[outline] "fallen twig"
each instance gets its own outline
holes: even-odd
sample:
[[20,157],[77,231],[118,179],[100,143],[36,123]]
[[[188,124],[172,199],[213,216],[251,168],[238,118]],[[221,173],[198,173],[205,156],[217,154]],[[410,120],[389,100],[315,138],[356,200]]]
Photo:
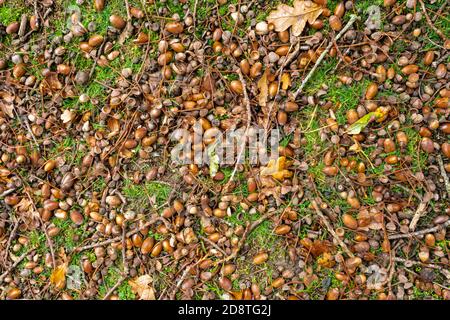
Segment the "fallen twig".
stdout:
[[118,280],[114,286],[109,290],[103,298],[102,300],[108,300],[109,298],[113,293],[121,284],[126,278],[123,274]]
[[248,235],[258,226],[263,222],[271,217],[278,212],[276,211],[272,211],[265,214],[259,218],[259,219],[248,225],[237,246],[233,251],[231,254],[224,258],[215,262],[214,265],[216,266],[222,264],[231,260],[235,258],[242,248],[245,242]]
[[237,72],[238,74],[243,87],[244,101],[245,107],[246,105],[247,115],[247,121],[243,139],[244,139],[244,141],[243,145],[237,147],[241,148],[240,149],[239,152],[237,156],[236,163],[229,180],[228,179],[227,185],[228,185],[232,182],[237,171],[237,168],[240,162],[243,153],[245,149],[246,140],[250,126],[251,120],[251,108],[250,101],[248,95],[247,89],[247,85],[245,80],[240,69],[238,69]]
[[[327,47],[322,53],[317,60],[313,67],[310,71],[306,77],[302,82],[300,86],[293,95],[293,100],[296,100],[297,96],[301,93],[304,87],[311,77],[324,58],[328,53],[332,46],[333,46],[334,42],[330,41]],[[360,19],[357,15],[352,15],[351,14],[350,19],[344,27],[338,34],[335,38],[334,41],[337,42],[346,31],[352,26],[355,21]]]
[[426,20],[428,24],[436,33],[439,37],[445,41],[447,41],[448,40],[446,36],[442,33],[442,31],[435,27],[428,14],[424,3],[422,0],[419,0],[423,12]]
[[423,198],[419,204],[417,209],[413,217],[409,226],[409,230],[414,231],[416,227],[419,220],[425,212],[428,202],[431,200],[432,196],[431,194],[427,193]]
[[310,200],[311,204],[320,218],[323,223],[326,226],[327,230],[333,237],[349,257],[354,257],[354,254],[349,250],[347,246],[337,235],[332,227],[329,223],[327,219],[322,212],[319,207],[316,201],[311,199]]
[[450,199],[450,182],[448,176],[444,167],[443,161],[441,155],[438,154],[436,158],[438,162],[440,170],[441,176],[443,177],[446,190],[449,197]]
[[424,263],[416,261],[395,257],[394,260],[394,261],[399,262],[406,264],[415,265],[419,265],[424,266],[430,268],[439,270],[447,279],[450,279],[450,271],[446,269],[439,265],[433,264]]
[[30,252],[35,248],[30,248],[29,250],[25,252],[15,261],[13,265],[6,270],[1,276],[0,274],[0,283],[3,282],[4,279],[7,275],[9,273],[18,265],[21,263],[28,254]]
[[450,220],[449,220],[444,223],[431,228],[429,228],[422,230],[414,232],[403,234],[398,234],[392,235],[388,237],[389,240],[393,240],[397,239],[413,237],[414,236],[418,236],[436,232],[443,228],[450,226]]

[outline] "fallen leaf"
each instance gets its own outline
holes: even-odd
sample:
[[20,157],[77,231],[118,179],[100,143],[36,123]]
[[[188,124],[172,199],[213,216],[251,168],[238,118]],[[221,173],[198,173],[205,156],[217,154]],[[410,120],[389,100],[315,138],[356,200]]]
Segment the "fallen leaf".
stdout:
[[272,159],[270,160],[266,167],[261,168],[261,176],[266,176],[270,175],[277,180],[283,180],[284,178],[288,178],[292,176],[292,172],[286,169],[289,165],[289,163],[284,156],[280,157],[276,160]]
[[267,77],[268,69],[266,69],[257,84],[257,86],[260,92],[258,98],[258,102],[260,106],[266,106],[268,95],[268,82]]
[[14,108],[12,104],[4,104],[0,102],[0,108],[2,111],[4,113],[10,117],[10,118],[14,118],[13,110]]
[[283,90],[287,90],[291,85],[291,78],[289,74],[287,73],[283,73],[281,77],[281,81],[282,85],[281,86]]
[[294,0],[293,6],[295,7],[291,7],[285,4],[278,5],[277,10],[271,12],[267,19],[268,22],[273,24],[275,28],[275,31],[279,32],[287,30],[288,28],[292,26],[292,34],[295,36],[299,36],[305,28],[307,21],[311,24],[315,22],[324,9],[319,5],[311,1]]
[[43,95],[48,94],[52,95],[55,91],[61,90],[63,88],[63,84],[59,81],[57,72],[49,72],[46,76],[42,81],[40,85],[40,89]]
[[65,288],[66,282],[67,265],[68,264],[64,263],[55,268],[52,273],[50,277],[50,281],[52,285],[54,285],[56,289],[61,290]]
[[357,134],[358,134],[371,122],[375,120],[378,122],[381,122],[386,119],[387,116],[390,109],[386,107],[379,107],[373,112],[371,112],[367,114],[348,127],[347,133],[352,135]]
[[144,275],[132,280],[130,280],[129,283],[133,292],[138,295],[141,300],[156,300],[154,289],[149,285],[151,284],[153,280],[151,276],[149,275]]

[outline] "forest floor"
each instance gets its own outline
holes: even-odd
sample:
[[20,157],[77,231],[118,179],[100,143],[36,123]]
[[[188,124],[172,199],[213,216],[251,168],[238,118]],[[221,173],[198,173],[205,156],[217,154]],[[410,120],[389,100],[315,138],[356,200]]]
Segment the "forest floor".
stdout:
[[[450,181],[450,56],[449,0],[326,1],[278,0],[0,0],[0,299],[407,299],[450,299]],[[217,140],[212,135],[192,144],[193,150],[203,150],[209,163],[178,164],[171,156],[178,142],[171,136],[179,128],[193,135],[196,124],[208,133],[219,133],[240,128],[243,137],[257,126],[267,133],[279,132],[278,147],[273,150],[263,144],[251,147],[280,153],[268,163],[251,163],[248,150],[234,155],[237,163],[226,163],[216,157]]]

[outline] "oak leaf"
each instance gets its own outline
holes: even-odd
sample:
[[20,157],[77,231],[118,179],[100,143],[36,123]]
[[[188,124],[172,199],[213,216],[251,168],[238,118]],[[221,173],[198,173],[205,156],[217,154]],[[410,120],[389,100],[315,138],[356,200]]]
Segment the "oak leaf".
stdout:
[[347,133],[352,135],[357,134],[358,134],[371,122],[375,120],[378,122],[381,122],[385,120],[390,110],[390,108],[386,107],[379,107],[374,111],[367,114],[348,127]]
[[142,275],[133,280],[131,280],[128,282],[133,292],[138,295],[141,300],[156,300],[154,289],[150,285],[153,281],[152,277],[149,275]]
[[271,175],[274,179],[282,181],[284,178],[288,178],[292,176],[293,173],[286,168],[289,166],[289,163],[284,156],[280,156],[277,160],[271,159],[267,165],[267,166],[262,168],[261,171],[261,176],[267,176]]
[[309,0],[305,1],[299,0],[295,0],[293,4],[295,7],[291,7],[285,4],[278,5],[277,10],[271,12],[267,19],[268,22],[273,24],[275,28],[275,31],[279,32],[287,30],[288,28],[292,26],[292,30],[291,31],[294,36],[299,36],[305,28],[307,22],[310,24],[314,23],[317,18],[319,17],[323,10],[321,6]]
[[268,80],[267,78],[268,70],[267,68],[259,80],[257,84],[257,86],[260,92],[259,94],[258,101],[259,105],[263,107],[266,106],[268,95]]

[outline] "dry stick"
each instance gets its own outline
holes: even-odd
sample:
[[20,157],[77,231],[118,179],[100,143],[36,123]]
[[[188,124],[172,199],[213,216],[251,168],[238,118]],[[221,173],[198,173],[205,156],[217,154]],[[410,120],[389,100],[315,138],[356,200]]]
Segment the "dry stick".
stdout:
[[434,226],[436,227],[429,228],[422,230],[410,233],[404,234],[397,234],[389,236],[388,239],[391,240],[399,239],[404,238],[408,238],[410,237],[424,235],[429,233],[433,233],[438,231],[449,226],[450,226],[450,220],[449,220],[444,223],[440,225]]
[[446,269],[439,265],[433,264],[424,263],[416,261],[395,257],[394,260],[394,261],[404,263],[404,264],[419,265],[430,268],[439,270],[447,279],[450,279],[450,271]]
[[442,158],[440,154],[438,154],[437,157],[437,159],[440,169],[441,176],[443,177],[446,190],[449,197],[450,199],[450,182],[444,166]]
[[[293,100],[296,100],[297,96],[301,93],[304,87],[311,77],[317,68],[331,48],[335,42],[331,41],[330,41],[327,47],[322,53],[319,57],[315,64],[306,77],[302,82],[300,86],[294,94],[293,96]],[[359,17],[355,15],[351,15],[349,20],[343,29],[339,32],[334,41],[338,41],[345,32],[353,25],[355,21],[360,19]]]
[[[17,230],[19,226],[19,220],[17,220],[14,225],[13,230],[11,232],[10,236],[9,236],[5,251],[3,259],[5,263],[6,263],[8,257],[8,253],[11,242],[14,237]],[[6,266],[6,264],[4,265]]]
[[410,231],[414,231],[416,227],[419,220],[425,212],[428,203],[431,199],[431,197],[426,196],[424,201],[423,199],[422,199],[413,217],[409,226]]
[[122,229],[122,257],[124,272],[124,276],[128,275],[129,271],[128,266],[126,262],[126,222],[128,221],[124,220],[123,222]]
[[[79,252],[90,249],[98,247],[107,245],[121,240],[122,239],[122,235],[121,235],[114,238],[100,242],[93,244],[80,247],[73,249],[73,252]],[[139,228],[133,230],[126,233],[126,237],[130,237],[135,234],[148,227],[158,221],[162,221],[162,218],[158,216],[151,219]]]
[[242,248],[245,242],[248,235],[258,226],[263,222],[268,219],[272,216],[278,212],[276,211],[266,213],[257,220],[250,224],[246,229],[243,235],[238,244],[237,248],[228,256],[222,259],[215,262],[213,266],[216,266],[229,261],[235,258]]
[[[244,139],[245,139],[246,139],[250,125],[251,121],[251,108],[250,101],[248,95],[247,89],[247,85],[245,80],[240,69],[238,69],[237,72],[239,76],[241,82],[243,86],[244,102],[246,106],[247,112],[247,121],[246,128],[244,134]],[[244,140],[244,142],[244,143],[239,152],[236,160],[236,164],[233,170],[229,180],[227,183],[228,186],[233,180],[235,175],[244,150],[246,141]]]
[[0,283],[2,283],[4,279],[8,274],[10,272],[22,261],[23,261],[25,257],[26,257],[28,253],[32,251],[35,248],[30,248],[29,250],[25,252],[15,261],[13,265],[6,270],[0,277]]
[[114,286],[109,290],[103,298],[102,300],[108,300],[109,298],[112,294],[121,284],[125,279],[126,278],[125,276],[121,276]]
[[327,219],[321,211],[318,206],[317,202],[314,200],[310,199],[310,201],[317,214],[325,225],[328,231],[338,243],[344,251],[349,257],[354,257],[354,254],[349,250],[347,246],[337,235],[332,227],[329,223]]
[[437,28],[435,27],[430,18],[426,10],[426,8],[424,2],[421,0],[419,0],[423,12],[425,16],[427,22],[430,27],[437,33],[439,37],[445,41],[447,41],[447,37]]

